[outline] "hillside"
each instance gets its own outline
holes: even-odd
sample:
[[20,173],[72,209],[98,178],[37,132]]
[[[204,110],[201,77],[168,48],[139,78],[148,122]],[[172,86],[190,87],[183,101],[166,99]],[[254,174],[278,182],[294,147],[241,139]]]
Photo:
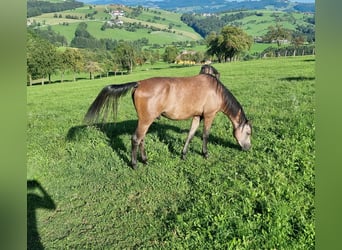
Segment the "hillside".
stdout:
[[[277,23],[290,30],[295,31],[299,29],[314,30],[316,25],[309,21],[314,19],[314,15],[309,13],[289,12],[268,10],[227,12],[211,16],[205,16],[200,14],[194,15],[190,15],[191,18],[205,24],[207,31],[203,31],[196,27],[196,23],[192,25],[186,22],[182,14],[158,9],[142,8],[137,13],[137,8],[128,7],[124,7],[117,5],[99,5],[93,6],[85,5],[84,7],[53,13],[47,13],[34,17],[28,19],[28,24],[32,26],[36,26],[43,30],[50,29],[65,37],[69,45],[74,36],[76,28],[80,22],[87,22],[89,33],[98,39],[104,38],[118,40],[125,40],[130,41],[144,38],[148,39],[149,44],[161,45],[170,44],[173,42],[184,42],[199,41],[210,31],[219,31],[223,25],[232,25],[239,26],[250,35],[256,38],[265,35],[269,26],[273,26]],[[111,11],[122,10],[125,15],[119,17],[110,14]],[[116,26],[115,22],[122,22]]]
[[246,11],[226,12],[225,13],[205,15],[201,14],[182,14],[182,20],[190,26],[203,37],[206,37],[210,32],[214,31],[219,32],[223,26],[229,25],[241,27],[248,34],[256,38],[266,34],[269,26],[274,26],[278,24],[289,30],[306,33],[305,36],[312,35],[308,33],[314,31],[315,27],[314,20],[314,14],[307,13],[266,10],[250,10]]
[[[151,0],[147,1],[141,0],[116,0],[115,3],[120,4],[131,6],[136,6],[141,5],[141,6],[157,8],[185,13],[188,12],[205,13],[209,13],[225,11],[232,10],[258,10],[267,8],[268,9],[287,11],[306,12],[315,12],[315,4],[313,0],[306,1],[300,0],[296,1],[280,0],[268,0],[250,1],[214,0],[199,0],[195,1],[173,0]],[[113,3],[113,0],[81,0],[85,3],[98,4],[108,4]]]
[[[117,5],[94,5],[96,6],[85,5],[85,6],[71,10],[52,13],[47,13],[34,17],[28,19],[28,24],[44,29],[50,29],[64,36],[69,45],[74,36],[76,28],[80,22],[87,22],[89,33],[98,39],[105,38],[117,40],[135,40],[143,38],[147,39],[149,44],[163,45],[175,42],[188,42],[201,40],[207,33],[203,33],[195,25],[191,25],[183,19],[182,14],[158,9],[125,7]],[[213,22],[215,26],[208,26],[206,32],[217,31],[224,25],[232,25],[239,26],[250,35],[254,37],[259,37],[265,34],[269,26],[274,26],[277,22],[288,29],[295,31],[302,28],[314,30],[314,23],[310,23],[310,18],[312,21],[315,15],[307,13],[291,12],[268,10],[253,11],[246,11],[228,12],[210,16],[206,16],[199,14],[190,16],[195,19],[208,25]],[[123,16],[116,16],[110,13],[119,10],[123,10]],[[238,18],[230,18],[233,16],[238,16]],[[219,18],[221,23],[215,20]]]
[[[147,38],[150,44],[167,44],[171,41],[176,42],[195,41],[201,39],[200,35],[180,20],[181,14],[162,10],[142,9],[137,13],[137,8],[125,7],[114,5],[98,5],[94,6],[85,5],[84,7],[53,13],[47,13],[34,17],[28,19],[28,24],[37,26],[43,29],[50,29],[66,37],[69,44],[73,38],[77,25],[81,22],[87,22],[89,33],[98,39],[105,38],[120,40],[136,40],[140,38]],[[124,16],[117,17],[110,13],[119,9],[123,11]]]

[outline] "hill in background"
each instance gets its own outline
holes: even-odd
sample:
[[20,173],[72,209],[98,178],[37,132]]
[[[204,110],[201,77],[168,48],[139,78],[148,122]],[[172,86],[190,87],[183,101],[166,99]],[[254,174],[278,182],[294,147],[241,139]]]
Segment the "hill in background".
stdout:
[[[301,0],[297,1],[279,0],[240,1],[214,0],[199,0],[195,1],[173,0],[151,0],[147,1],[141,0],[115,0],[115,4],[121,4],[129,6],[136,6],[140,5],[146,7],[158,8],[168,10],[175,11],[183,13],[189,12],[204,13],[209,13],[233,10],[253,10],[268,9],[286,11],[309,12],[315,12],[315,4],[313,0],[305,1]],[[110,4],[114,2],[113,0],[81,0],[85,3],[98,4]]]
[[[86,5],[82,7],[53,13],[47,13],[34,17],[28,18],[28,25],[41,29],[50,29],[66,37],[69,44],[75,35],[75,31],[79,23],[83,22],[87,23],[89,33],[98,39],[133,40],[144,38],[148,39],[149,43],[154,44],[169,44],[173,42],[197,41],[202,37],[186,24],[181,21],[181,14],[167,11],[143,8],[134,8],[117,5],[98,5],[94,6]],[[114,11],[124,11],[122,16],[114,15]]]
[[[89,33],[98,39],[133,40],[144,38],[148,40],[149,44],[157,44],[162,45],[174,42],[188,42],[201,40],[211,31],[218,31],[225,25],[230,25],[239,26],[250,35],[256,38],[266,34],[269,26],[273,26],[277,23],[290,30],[298,32],[299,29],[304,30],[314,30],[314,15],[310,13],[276,11],[267,9],[263,10],[257,10],[228,12],[211,15],[198,14],[194,15],[184,14],[157,9],[147,8],[135,8],[118,5],[84,5],[83,7],[51,13],[47,13],[37,16],[28,19],[28,25],[30,25],[43,30],[50,29],[66,38],[68,45],[74,37],[76,28],[80,22],[87,22]],[[120,9],[124,13],[121,15],[112,14]]]

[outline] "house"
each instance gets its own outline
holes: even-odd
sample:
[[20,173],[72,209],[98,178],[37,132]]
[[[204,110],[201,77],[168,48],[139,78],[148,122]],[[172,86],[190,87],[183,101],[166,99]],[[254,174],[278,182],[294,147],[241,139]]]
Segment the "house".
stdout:
[[123,10],[113,10],[110,14],[113,16],[111,17],[124,16],[125,14]]
[[109,20],[111,21],[107,21],[107,25],[110,27],[112,27],[116,25],[116,26],[120,26],[124,24],[125,23],[121,20]]

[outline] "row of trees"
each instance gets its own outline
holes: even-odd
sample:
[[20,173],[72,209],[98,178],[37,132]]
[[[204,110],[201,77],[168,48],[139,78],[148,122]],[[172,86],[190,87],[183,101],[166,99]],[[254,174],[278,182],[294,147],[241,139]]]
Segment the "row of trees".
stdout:
[[[89,34],[86,23],[80,23],[75,32],[75,37],[71,43],[74,48],[68,48],[63,51],[59,50],[52,44],[48,41],[42,38],[34,31],[28,31],[27,52],[27,70],[29,82],[32,84],[32,79],[47,78],[51,83],[51,76],[59,72],[61,75],[62,82],[65,72],[72,72],[74,75],[74,80],[76,80],[76,74],[84,71],[89,72],[90,79],[93,79],[96,72],[100,74],[107,74],[111,72],[126,71],[130,73],[136,65],[141,65],[147,62],[153,64],[160,59],[159,50],[141,50],[144,43],[140,42],[106,41],[110,43],[103,45],[101,41],[96,39]],[[252,38],[239,28],[230,26],[225,26],[220,33],[212,33],[208,36],[207,40],[208,49],[206,54],[198,52],[187,53],[180,56],[180,60],[194,61],[198,63],[209,57],[217,57],[219,62],[223,62],[231,60],[242,52],[249,49],[253,42]],[[174,63],[179,55],[179,49],[174,45],[166,46],[162,59],[168,63]]]
[[133,43],[125,42],[120,42],[114,50],[93,49],[95,50],[86,49],[68,48],[63,51],[59,50],[51,43],[39,37],[34,33],[28,31],[27,42],[27,70],[28,80],[31,86],[34,79],[42,79],[43,82],[46,77],[50,83],[51,81],[51,76],[60,73],[62,83],[65,73],[73,73],[74,82],[76,79],[76,74],[83,72],[89,72],[89,79],[94,79],[95,74],[97,73],[101,76],[103,74],[109,74],[109,72],[114,72],[115,74],[120,71],[132,72],[134,66],[146,63],[147,61],[152,64],[159,60],[159,51],[142,50],[134,45]]
[[[75,32],[75,37],[71,44],[75,47],[62,50],[58,50],[53,44],[39,36],[39,33],[29,30],[27,38],[27,66],[28,80],[32,85],[32,79],[47,78],[51,83],[51,75],[61,73],[61,82],[66,72],[73,73],[75,82],[77,73],[84,72],[88,72],[91,80],[97,72],[99,75],[126,71],[125,72],[131,73],[136,65],[142,65],[148,62],[152,64],[160,60],[159,49],[142,49],[148,42],[137,41],[133,42],[108,40],[106,44],[92,37],[86,29],[86,23],[81,23]],[[190,52],[181,54],[176,44],[167,46],[162,56],[163,60],[168,63],[172,63],[179,59],[182,61],[193,61],[197,63],[207,60],[215,59],[221,62],[233,61],[248,51],[253,43],[253,38],[239,28],[234,26],[225,26],[218,32],[211,32],[206,38],[207,52]],[[288,31],[279,26],[271,28],[267,34],[271,40],[275,40],[279,43],[287,37]],[[303,41],[297,41],[297,43],[293,43],[294,50],[290,49],[284,53],[295,55],[299,47]],[[89,46],[92,42],[97,46]]]
[[73,9],[77,8],[85,6],[84,5],[84,3],[73,0],[67,0],[59,2],[40,1],[38,0],[28,0],[27,3],[27,17],[31,17],[40,15],[43,13],[50,13]]

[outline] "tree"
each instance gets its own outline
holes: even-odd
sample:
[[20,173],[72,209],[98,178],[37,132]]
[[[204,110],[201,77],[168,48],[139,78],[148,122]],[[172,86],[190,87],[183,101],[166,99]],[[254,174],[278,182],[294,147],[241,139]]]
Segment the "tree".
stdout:
[[96,60],[99,61],[101,66],[99,66],[103,69],[107,76],[108,78],[110,70],[111,71],[114,71],[116,67],[115,64],[115,60],[112,52],[105,50],[96,50],[95,55],[96,53]]
[[268,31],[264,37],[264,41],[265,40],[269,42],[276,41],[279,48],[281,46],[281,42],[286,40],[290,38],[291,34],[291,31],[287,29],[286,29],[279,24],[276,24],[276,26],[270,26],[268,27]]
[[163,61],[169,63],[173,63],[175,60],[178,54],[178,49],[174,46],[167,46],[165,49],[163,56]]
[[231,26],[224,26],[221,31],[219,35],[213,32],[208,35],[206,39],[208,48],[207,53],[209,55],[216,55],[220,63],[221,62],[232,61],[234,57],[238,56],[242,52],[250,49],[251,45],[252,45],[253,41],[252,37],[250,36],[241,29],[237,27]]
[[27,72],[31,81],[34,78],[41,78],[48,77],[49,84],[51,81],[51,75],[55,73],[59,66],[59,62],[56,47],[49,42],[36,36],[32,33],[28,33],[27,44]]
[[75,31],[75,36],[72,40],[70,44],[72,47],[83,48],[101,48],[105,46],[98,40],[90,34],[87,30],[87,24],[84,22],[80,22]]
[[88,73],[89,71],[89,79],[92,80],[94,79],[94,74],[97,72],[101,72],[102,70],[102,69],[99,63],[95,61],[89,60],[91,61],[87,61],[85,65],[85,69]]
[[152,51],[151,54],[150,62],[152,65],[159,61],[160,59],[159,50],[154,50],[156,51]]
[[139,52],[137,48],[134,47],[132,43],[125,42],[121,42],[117,47],[114,52],[115,53],[115,57],[119,65],[121,65],[122,69],[126,69],[127,71],[131,73],[133,71],[133,67],[136,65],[136,61],[138,53]]
[[292,43],[294,46],[293,56],[295,56],[298,48],[302,45],[304,44],[305,40],[305,38],[303,36],[299,35],[300,36],[296,36],[292,38]]
[[94,74],[97,72],[102,72],[103,70],[99,63],[98,56],[94,51],[86,50],[82,50],[82,52],[84,60],[84,68],[86,72],[89,72],[89,78],[90,80],[94,79]]
[[196,63],[200,63],[200,62],[204,61],[204,53],[199,51],[197,52],[193,55],[192,60],[196,62]]
[[69,66],[67,62],[67,58],[64,57],[64,52],[58,51],[57,56],[58,56],[59,66],[59,70],[61,73],[61,80],[62,84],[64,81],[64,77],[65,71],[66,73],[69,69]]
[[[79,73],[83,68],[83,57],[79,50],[78,49],[68,48],[61,54],[61,65],[60,69],[62,72],[63,75],[65,71],[71,71],[74,73],[73,80],[74,81],[76,81],[76,73]],[[63,81],[63,76],[62,78],[62,83]]]

